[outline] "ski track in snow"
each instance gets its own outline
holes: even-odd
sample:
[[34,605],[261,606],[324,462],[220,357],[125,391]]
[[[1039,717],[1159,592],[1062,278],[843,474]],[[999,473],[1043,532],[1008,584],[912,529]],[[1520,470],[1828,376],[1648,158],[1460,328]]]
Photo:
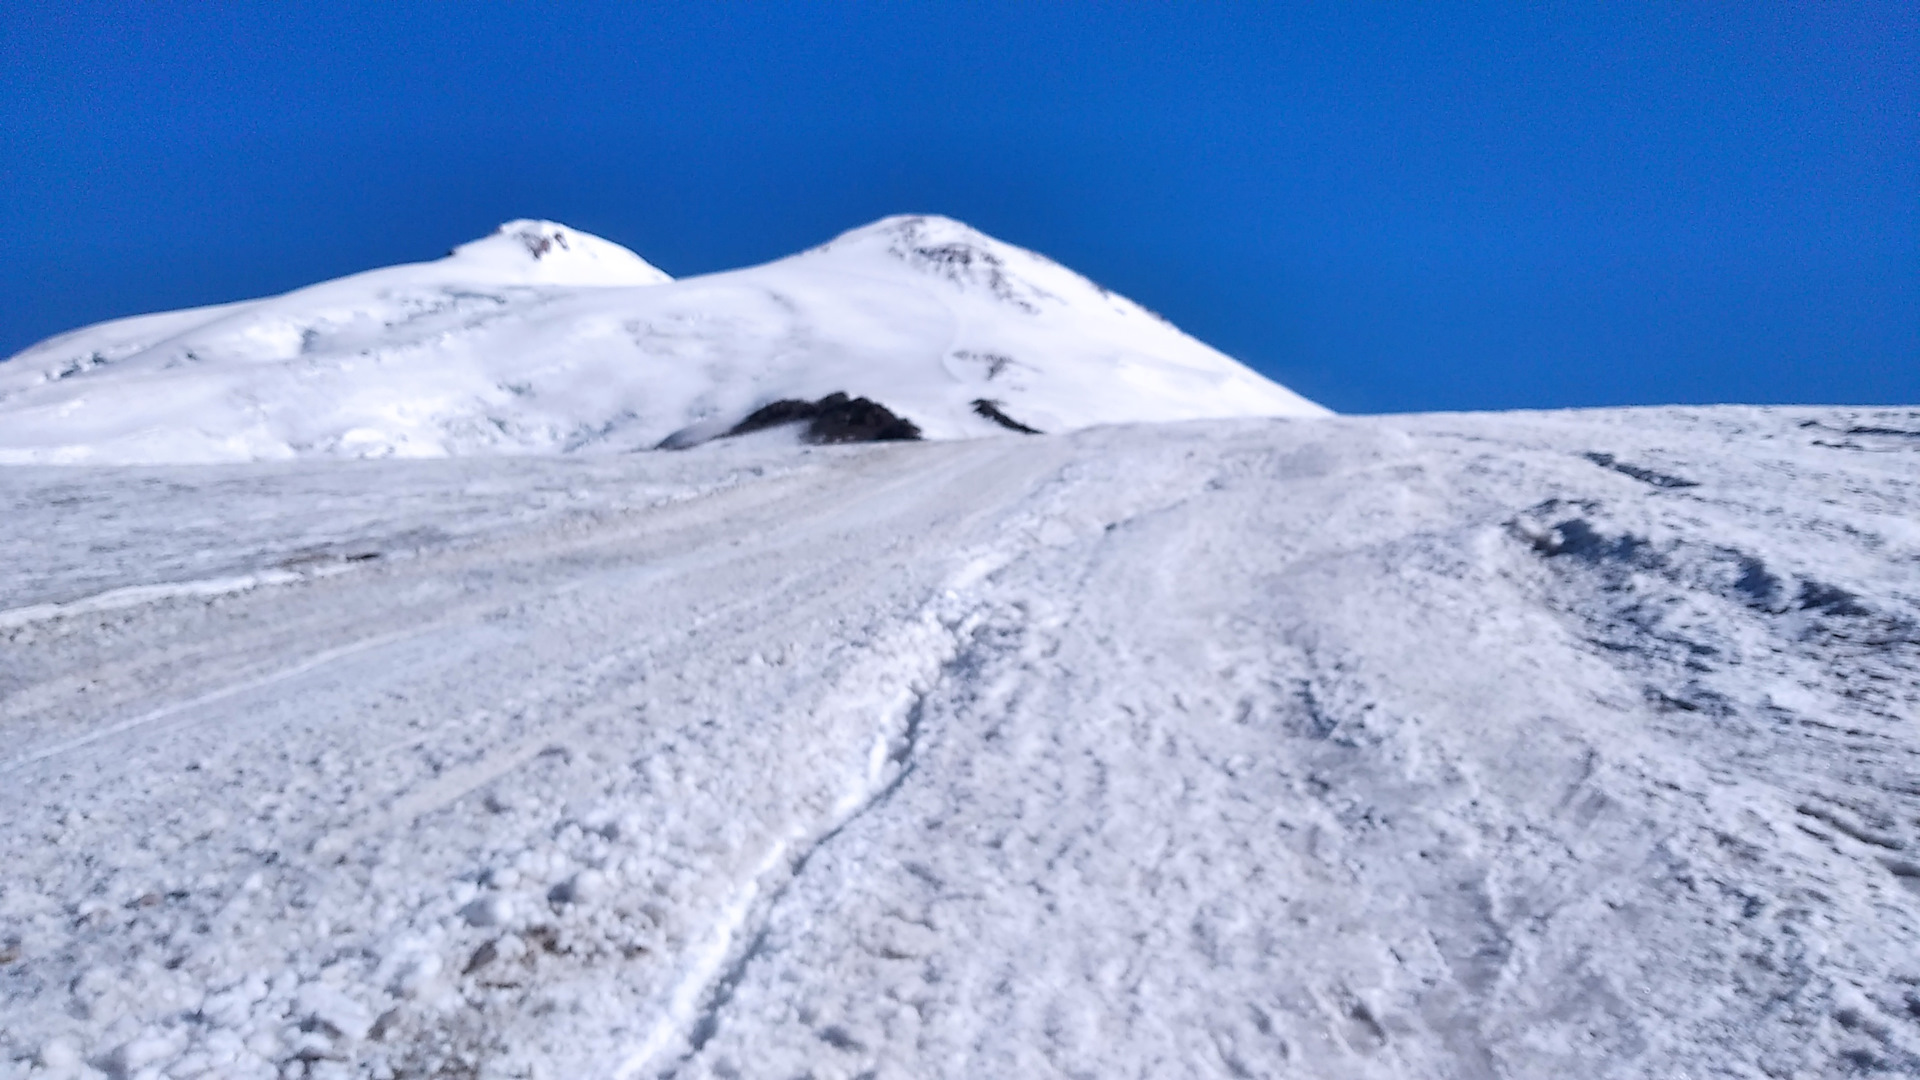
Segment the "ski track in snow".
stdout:
[[1259,1076],[1813,1076],[1920,1072],[1920,412],[1726,408],[1224,422],[1092,429],[1066,436],[809,450],[747,444],[626,457],[1,470],[0,696],[0,1076],[226,1077]]

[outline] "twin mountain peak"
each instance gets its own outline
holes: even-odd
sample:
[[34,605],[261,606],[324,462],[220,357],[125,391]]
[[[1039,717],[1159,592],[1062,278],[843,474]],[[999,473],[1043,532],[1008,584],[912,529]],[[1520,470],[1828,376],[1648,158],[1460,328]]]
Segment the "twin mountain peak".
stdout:
[[623,451],[690,446],[728,435],[834,442],[864,439],[1006,437],[1108,424],[1257,416],[1312,417],[1327,411],[1184,333],[1148,310],[1043,257],[941,216],[894,216],[848,232],[821,246],[760,266],[675,280],[622,245],[546,220],[514,220],[434,261],[381,268],[260,299],[115,320],[53,337],[0,364],[0,462],[163,463],[305,458]]

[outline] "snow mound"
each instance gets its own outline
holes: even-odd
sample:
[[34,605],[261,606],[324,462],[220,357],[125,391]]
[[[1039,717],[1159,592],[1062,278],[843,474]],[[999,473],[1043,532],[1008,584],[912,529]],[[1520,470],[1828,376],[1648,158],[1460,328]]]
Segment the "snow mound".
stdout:
[[551,221],[522,219],[504,223],[493,235],[459,246],[442,263],[478,277],[494,277],[502,280],[576,286],[637,286],[664,283],[673,279],[624,247]]
[[418,457],[647,449],[698,444],[776,400],[816,400],[838,393],[879,402],[933,439],[1061,431],[1108,423],[1252,416],[1320,416],[1326,411],[1060,265],[946,218],[903,215],[851,231],[822,246],[763,266],[675,281],[623,247],[550,221],[516,220],[436,261],[374,270],[259,300],[116,320],[54,337],[0,365],[0,463],[181,463],[314,457]]

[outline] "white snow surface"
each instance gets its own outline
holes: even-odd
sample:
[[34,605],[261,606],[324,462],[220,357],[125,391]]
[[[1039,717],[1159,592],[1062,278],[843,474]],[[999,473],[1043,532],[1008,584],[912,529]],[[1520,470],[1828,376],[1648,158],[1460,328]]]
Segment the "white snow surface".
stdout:
[[770,401],[843,393],[875,399],[937,439],[1012,434],[974,409],[987,399],[1019,423],[1051,433],[1105,423],[1230,417],[1324,415],[1326,411],[1183,333],[1149,311],[1044,258],[942,217],[901,216],[852,231],[823,246],[764,266],[674,281],[622,247],[551,222],[517,221],[434,262],[375,270],[265,299],[114,321],[56,336],[0,364],[0,463],[186,463],[326,457],[436,457],[490,453],[652,449],[673,434],[688,442],[720,433]]
[[0,469],[0,1075],[154,1077],[1808,1077],[1920,1071],[1920,411],[1674,409],[1097,427],[1070,435],[824,448],[729,440],[679,454]]

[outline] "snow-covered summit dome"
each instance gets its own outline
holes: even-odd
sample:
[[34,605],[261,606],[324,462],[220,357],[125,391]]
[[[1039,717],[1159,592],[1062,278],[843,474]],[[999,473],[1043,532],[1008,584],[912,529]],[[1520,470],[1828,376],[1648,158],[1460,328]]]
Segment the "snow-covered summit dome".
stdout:
[[968,249],[995,254],[1021,250],[955,219],[935,214],[903,214],[888,216],[867,224],[850,229],[812,249],[808,253],[834,252],[857,248],[876,248],[889,251],[902,257],[917,247]]
[[625,286],[659,284],[673,279],[625,247],[550,220],[520,219],[503,223],[493,234],[456,247],[445,260],[464,268],[482,269],[544,284]]
[[800,256],[848,260],[865,258],[901,263],[926,276],[944,279],[965,291],[991,298],[1013,309],[1036,315],[1043,307],[1058,307],[1087,302],[1101,303],[1115,297],[1087,279],[1041,255],[994,238],[957,220],[937,215],[895,215],[850,231]]

